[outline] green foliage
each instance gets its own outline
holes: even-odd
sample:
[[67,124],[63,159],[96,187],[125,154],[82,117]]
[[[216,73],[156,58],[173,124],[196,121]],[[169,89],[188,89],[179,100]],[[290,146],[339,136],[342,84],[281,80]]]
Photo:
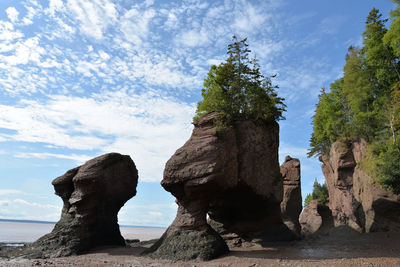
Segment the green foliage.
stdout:
[[320,185],[316,179],[315,180],[313,187],[313,190],[312,194],[307,194],[307,195],[304,202],[305,202],[305,206],[310,205],[308,204],[312,201],[310,200],[316,200],[321,204],[326,204],[329,200],[328,189],[325,183],[321,185],[321,183]]
[[329,150],[331,143],[343,136],[347,134],[348,129],[347,125],[349,124],[348,120],[349,120],[347,109],[343,100],[341,89],[341,84],[343,83],[343,79],[339,79],[330,85],[330,93],[326,93],[324,89],[322,91],[320,95],[315,114],[313,118],[314,123],[313,132],[311,139],[311,149],[308,154],[309,156],[320,155],[321,153]]
[[212,65],[204,82],[204,87],[202,91],[203,100],[198,103],[194,121],[213,111],[219,111],[225,124],[229,124],[235,120],[247,119],[257,121],[262,121],[267,123],[285,118],[281,115],[285,110],[284,99],[279,97],[276,92],[277,86],[272,85],[271,77],[265,77],[260,71],[260,67],[256,58],[250,60],[248,56],[250,51],[246,39],[239,41],[234,35],[233,43],[228,46],[228,57],[226,61],[217,66]]
[[385,188],[397,194],[400,194],[400,151],[398,146],[394,145],[389,145],[386,152],[382,154],[380,163],[377,164],[380,170],[381,176],[379,182],[384,185]]
[[386,45],[388,45],[393,48],[394,51],[397,56],[400,55],[400,0],[393,0],[397,5],[396,9],[392,10],[390,14],[392,19],[392,22],[389,29],[385,35],[384,34],[383,40]]
[[310,142],[311,149],[308,156],[327,154],[332,143],[339,140],[345,143],[363,138],[370,144],[371,152],[368,156],[368,164],[362,164],[368,172],[379,176],[376,180],[380,181],[383,186],[393,191],[399,192],[400,182],[400,164],[398,160],[400,156],[400,151],[397,139],[400,132],[400,76],[399,71],[400,53],[400,0],[395,0],[398,6],[391,14],[393,20],[388,31],[385,27],[386,19],[382,19],[382,16],[377,9],[372,9],[367,18],[363,39],[363,48],[350,47],[347,54],[343,77],[331,84],[328,93],[324,89],[320,95],[313,120],[313,132]]

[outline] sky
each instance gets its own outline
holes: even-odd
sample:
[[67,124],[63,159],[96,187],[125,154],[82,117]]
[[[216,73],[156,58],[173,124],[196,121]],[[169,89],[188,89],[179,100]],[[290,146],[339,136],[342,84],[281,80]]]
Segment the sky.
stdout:
[[307,158],[312,128],[312,118],[321,88],[329,88],[329,84],[341,76],[347,50],[350,45],[360,46],[366,18],[370,10],[376,6],[387,19],[394,6],[390,0],[338,0],[334,1],[308,0],[252,0],[198,1],[194,0],[172,1],[150,0],[141,1],[123,0],[0,0],[0,219],[17,219],[59,221],[63,200],[55,195],[51,182],[56,177],[94,157],[111,151],[130,155],[139,170],[138,194],[126,203],[119,213],[119,224],[168,227],[176,215],[175,198],[160,186],[165,163],[190,136],[193,126],[191,122],[198,102],[201,98],[202,82],[212,64],[218,64],[226,59],[226,49],[233,35],[243,38],[247,37],[250,50],[260,60],[261,70],[265,75],[277,75],[272,82],[279,86],[278,92],[287,105],[286,120],[280,121],[280,163],[287,154],[300,159],[303,198],[311,192],[314,180],[324,181],[318,158]]

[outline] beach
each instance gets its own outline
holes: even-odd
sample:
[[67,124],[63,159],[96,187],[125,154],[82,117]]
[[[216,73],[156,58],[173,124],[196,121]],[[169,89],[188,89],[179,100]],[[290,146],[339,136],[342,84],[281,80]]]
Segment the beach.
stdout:
[[256,245],[249,247],[240,247],[231,249],[229,253],[211,261],[191,261],[187,262],[151,259],[140,254],[152,243],[143,243],[138,245],[123,247],[104,247],[93,250],[86,254],[76,256],[48,259],[25,259],[21,258],[11,259],[0,258],[0,266],[99,266],[178,266],[248,266],[400,266],[400,233],[392,233],[386,232],[362,234],[346,231],[336,232],[323,236],[289,242],[272,242],[264,246]]

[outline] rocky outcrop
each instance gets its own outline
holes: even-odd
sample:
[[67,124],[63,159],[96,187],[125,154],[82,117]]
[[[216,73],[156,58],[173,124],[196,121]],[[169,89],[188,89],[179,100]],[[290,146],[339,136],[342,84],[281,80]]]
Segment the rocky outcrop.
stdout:
[[[218,113],[210,113],[194,123],[195,127],[189,140],[179,149],[175,153],[166,164],[162,186],[176,197],[179,208],[175,220],[157,244],[148,251],[152,257],[180,260],[199,259],[205,260],[214,258],[228,251],[228,248],[220,235],[228,235],[233,233],[236,237],[250,238],[284,226],[280,214],[280,203],[282,199],[282,183],[278,160],[278,127],[276,123],[269,125],[258,125],[249,121],[240,121],[225,129],[222,134],[217,134],[215,123]],[[210,227],[206,220],[207,213],[214,228]]]
[[226,175],[227,179],[234,181],[232,178],[236,177],[236,185],[225,190],[219,190],[218,194],[210,203],[208,212],[212,225],[219,225],[216,229],[223,236],[235,234],[242,239],[248,240],[254,238],[259,238],[263,240],[280,238],[279,234],[283,225],[280,212],[280,202],[282,201],[283,189],[278,158],[279,136],[279,127],[277,123],[266,125],[257,125],[250,121],[239,121],[234,126],[232,130],[234,134],[237,148],[237,152],[235,156],[237,163],[236,175],[230,177]]
[[301,214],[299,219],[301,226],[301,234],[304,236],[316,235],[321,234],[327,234],[333,226],[333,219],[332,214],[328,206],[323,204],[319,204],[317,200],[311,200],[309,204],[306,206]]
[[136,188],[138,180],[138,172],[134,163],[129,156],[116,153],[109,153],[90,160],[83,165],[68,171],[62,176],[58,177],[52,182],[56,194],[61,197],[64,203],[60,219],[50,234],[45,235],[28,247],[27,253],[28,257],[38,258],[59,257],[79,254],[98,246],[111,245],[124,246],[125,242],[120,233],[117,215],[123,204],[136,194]]
[[370,178],[363,170],[362,166],[367,149],[366,141],[361,140],[360,141],[347,144],[336,142],[332,144],[329,155],[319,158],[323,163],[322,168],[327,183],[329,194],[330,206],[334,218],[335,226],[343,225],[347,225],[360,232],[387,231],[400,231],[400,196],[391,193],[383,189]]
[[179,149],[175,153],[166,164],[164,175],[161,185],[175,197],[178,205],[178,210],[176,218],[158,242],[147,251],[151,257],[178,260],[190,260],[195,259],[208,260],[228,252],[228,248],[222,238],[207,224],[206,217],[210,200],[220,191],[235,186],[237,182],[237,163],[236,159],[237,149],[233,129],[227,129],[222,137],[216,137],[214,121],[217,113],[213,113],[206,116],[196,122],[192,135],[188,141]]
[[281,209],[282,217],[283,221],[288,228],[294,233],[298,236],[300,236],[301,229],[299,221],[299,217],[302,210],[302,202],[300,174],[300,160],[286,156],[285,161],[280,168],[283,180],[283,199],[281,203]]

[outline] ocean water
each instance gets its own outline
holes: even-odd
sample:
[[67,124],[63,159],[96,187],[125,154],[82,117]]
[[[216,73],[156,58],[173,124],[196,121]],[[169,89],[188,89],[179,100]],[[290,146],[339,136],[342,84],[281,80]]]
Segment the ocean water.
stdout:
[[[0,221],[0,242],[5,243],[14,243],[29,242],[33,242],[42,236],[52,231],[54,227],[54,224],[43,223],[19,222],[10,222]],[[137,227],[122,227],[120,228],[122,236],[126,239],[138,239],[144,241],[159,238],[164,233],[166,229],[159,228]]]

